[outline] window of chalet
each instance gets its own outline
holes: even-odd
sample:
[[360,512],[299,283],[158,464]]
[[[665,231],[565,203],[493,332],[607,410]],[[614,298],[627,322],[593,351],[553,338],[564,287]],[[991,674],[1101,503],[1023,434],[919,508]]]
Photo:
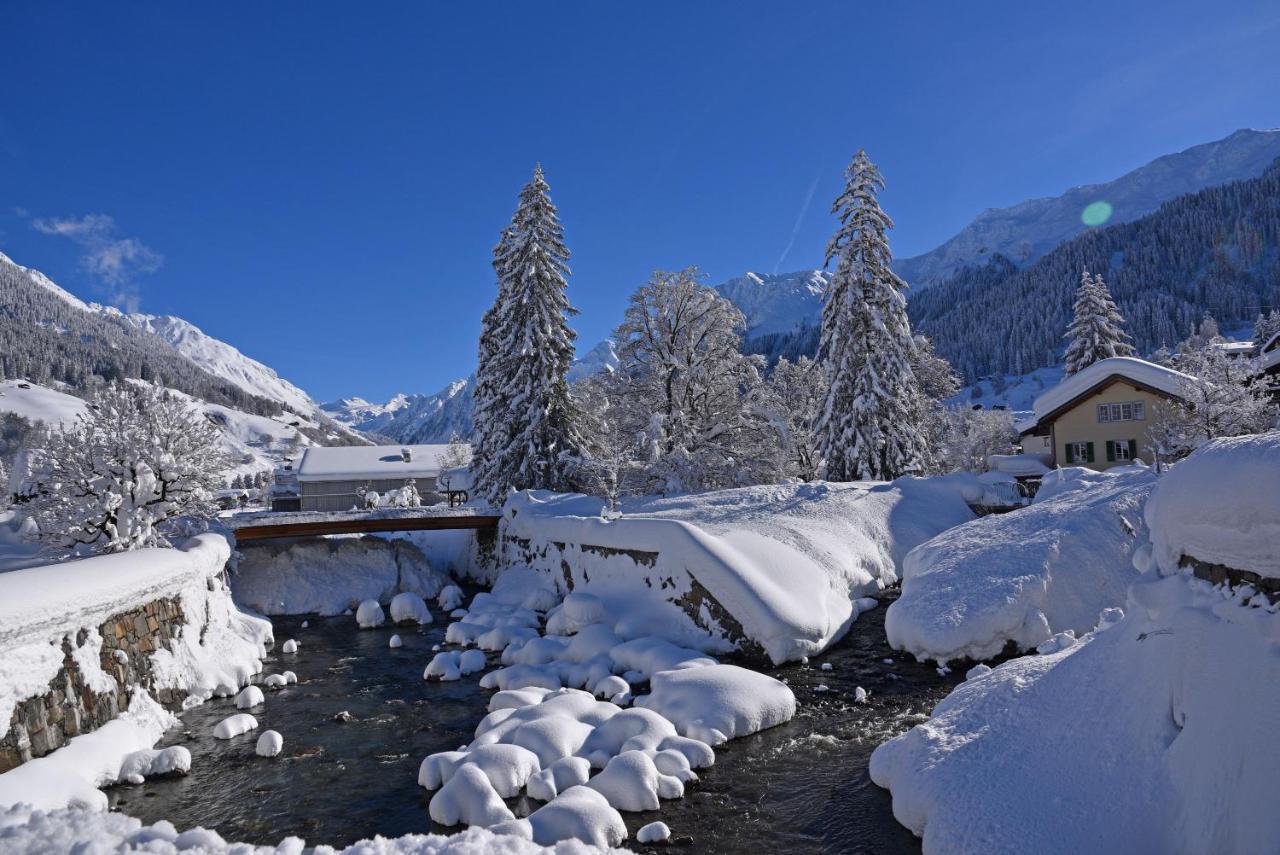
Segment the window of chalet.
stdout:
[[1070,442],[1066,444],[1066,461],[1068,464],[1075,463],[1088,463],[1094,461],[1094,442],[1079,441],[1081,442]]
[[1134,401],[1130,402],[1105,403],[1097,405],[1097,415],[1099,423],[1127,421],[1140,421],[1145,420],[1145,406],[1143,401]]

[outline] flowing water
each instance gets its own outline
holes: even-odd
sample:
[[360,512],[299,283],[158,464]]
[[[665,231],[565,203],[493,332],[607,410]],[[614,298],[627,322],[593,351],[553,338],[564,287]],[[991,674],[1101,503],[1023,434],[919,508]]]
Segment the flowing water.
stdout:
[[[186,744],[194,759],[189,776],[109,789],[112,807],[149,822],[166,819],[181,829],[204,825],[230,840],[273,845],[291,834],[315,844],[345,845],[370,836],[452,831],[432,824],[427,813],[429,794],[415,784],[421,758],[468,743],[491,695],[477,686],[478,674],[453,683],[425,682],[421,676],[434,644],[442,644],[446,620],[424,628],[357,629],[353,617],[311,618],[304,630],[302,616],[273,619],[278,648],[289,637],[301,642],[297,655],[270,654],[263,675],[292,669],[300,683],[266,695],[266,704],[253,710],[260,730],[226,741],[212,739],[213,726],[236,711],[232,699],[215,699],[182,714],[182,727],[169,733],[161,745]],[[685,799],[663,802],[660,811],[623,815],[632,833],[658,818],[670,825],[674,838],[700,852],[918,852],[918,841],[892,818],[890,796],[871,782],[866,768],[874,746],[922,720],[958,680],[889,650],[882,624],[887,597],[878,609],[862,615],[844,640],[807,665],[794,664],[769,671],[792,686],[801,705],[790,723],[716,748],[715,767],[701,771],[701,782],[687,787]],[[269,727],[284,735],[284,753],[271,759],[255,756],[256,736]],[[522,797],[509,803],[519,816],[539,805]],[[870,692],[868,704],[853,703],[858,685]],[[390,650],[387,640],[398,632],[405,646]],[[345,710],[352,720],[336,720]]]

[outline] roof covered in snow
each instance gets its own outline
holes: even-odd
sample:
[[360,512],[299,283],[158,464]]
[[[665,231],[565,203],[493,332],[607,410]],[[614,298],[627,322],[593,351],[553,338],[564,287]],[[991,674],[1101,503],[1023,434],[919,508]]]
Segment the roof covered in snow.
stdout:
[[1144,360],[1131,357],[1113,357],[1098,361],[1065,379],[1036,398],[1033,405],[1034,417],[1018,424],[1018,430],[1024,433],[1036,427],[1040,421],[1055,411],[1098,386],[1115,378],[1125,379],[1171,396],[1181,396],[1186,384],[1194,380],[1190,375]]
[[308,447],[296,469],[299,481],[419,478],[435,478],[442,468],[442,460],[449,447],[446,443],[422,445],[397,445],[330,447]]
[[1049,470],[1045,463],[1042,455],[1025,453],[1009,455],[988,455],[988,464],[994,471],[1017,477],[1033,477],[1046,475]]

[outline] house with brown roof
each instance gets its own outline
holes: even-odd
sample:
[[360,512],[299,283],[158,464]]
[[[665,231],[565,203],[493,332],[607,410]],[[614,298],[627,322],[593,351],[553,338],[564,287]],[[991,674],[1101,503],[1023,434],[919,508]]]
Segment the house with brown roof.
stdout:
[[1152,464],[1155,454],[1147,435],[1156,407],[1167,401],[1180,399],[1192,377],[1169,368],[1132,357],[1115,357],[1101,360],[1070,376],[1035,399],[1032,417],[1018,424],[1024,453],[1039,456],[1049,466],[1080,466],[1101,470],[1139,460]]

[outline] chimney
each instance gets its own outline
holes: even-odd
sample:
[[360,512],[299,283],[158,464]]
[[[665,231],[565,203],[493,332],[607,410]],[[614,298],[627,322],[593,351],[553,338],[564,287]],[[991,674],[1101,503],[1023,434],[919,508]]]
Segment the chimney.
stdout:
[[403,462],[408,463],[412,461],[412,452],[410,448],[406,447],[401,447],[401,457]]

